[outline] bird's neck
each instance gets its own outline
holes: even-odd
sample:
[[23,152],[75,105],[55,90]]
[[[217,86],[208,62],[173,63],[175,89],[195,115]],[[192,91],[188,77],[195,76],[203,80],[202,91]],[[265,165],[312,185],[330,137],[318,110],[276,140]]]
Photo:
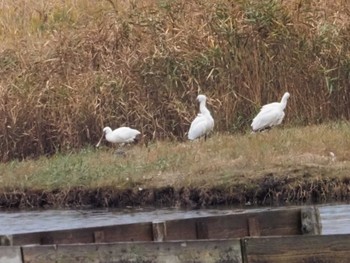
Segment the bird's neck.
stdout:
[[105,134],[107,134],[113,131],[112,130],[110,127],[106,127],[105,132]]
[[210,114],[209,110],[206,108],[206,103],[207,102],[203,101],[201,102],[200,103],[200,112],[203,114],[208,114],[209,113]]
[[281,102],[280,103],[283,110],[286,108],[287,103],[287,99],[286,98],[282,98]]

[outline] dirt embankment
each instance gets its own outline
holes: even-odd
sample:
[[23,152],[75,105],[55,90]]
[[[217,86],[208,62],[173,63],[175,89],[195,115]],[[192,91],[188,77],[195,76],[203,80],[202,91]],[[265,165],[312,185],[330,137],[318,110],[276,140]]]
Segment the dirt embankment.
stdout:
[[4,208],[88,208],[142,206],[173,206],[191,208],[201,208],[220,205],[267,205],[305,203],[317,203],[341,201],[348,201],[350,198],[350,177],[341,179],[335,178],[311,178],[310,174],[304,173],[303,179],[273,174],[268,174],[260,179],[244,185],[237,185],[225,188],[214,188],[202,189],[187,187],[176,189],[170,186],[156,189],[118,189],[113,187],[109,187],[93,189],[79,188],[63,189],[56,189],[51,191],[27,190],[2,191],[0,194],[0,206]]

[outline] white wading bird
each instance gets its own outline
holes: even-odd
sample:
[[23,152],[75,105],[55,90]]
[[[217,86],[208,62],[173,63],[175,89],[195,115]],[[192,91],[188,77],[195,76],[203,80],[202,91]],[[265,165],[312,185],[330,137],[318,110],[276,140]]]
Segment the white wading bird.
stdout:
[[112,131],[111,127],[106,127],[103,129],[103,133],[96,147],[99,147],[104,135],[107,141],[113,143],[117,143],[121,145],[119,146],[122,146],[126,143],[132,143],[136,139],[137,135],[141,134],[138,130],[129,128],[130,127],[121,127],[116,129]]
[[198,95],[197,97],[197,101],[199,101],[200,105],[200,112],[191,124],[188,134],[188,138],[189,140],[193,140],[198,138],[202,136],[205,136],[205,140],[210,131],[213,130],[214,124],[214,120],[211,115],[209,110],[206,107],[206,99],[207,99],[205,95]]
[[281,124],[285,115],[284,110],[287,104],[287,101],[290,96],[290,95],[287,91],[283,96],[281,102],[274,102],[263,106],[258,114],[253,120],[251,126],[253,130],[253,132],[259,132],[264,130],[269,129],[274,126]]

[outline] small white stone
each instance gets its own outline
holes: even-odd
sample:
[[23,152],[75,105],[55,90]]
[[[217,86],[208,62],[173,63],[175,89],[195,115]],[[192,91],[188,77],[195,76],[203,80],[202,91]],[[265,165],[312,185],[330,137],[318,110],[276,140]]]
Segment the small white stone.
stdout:
[[332,162],[335,162],[336,161],[336,157],[334,153],[333,152],[329,152],[331,159]]

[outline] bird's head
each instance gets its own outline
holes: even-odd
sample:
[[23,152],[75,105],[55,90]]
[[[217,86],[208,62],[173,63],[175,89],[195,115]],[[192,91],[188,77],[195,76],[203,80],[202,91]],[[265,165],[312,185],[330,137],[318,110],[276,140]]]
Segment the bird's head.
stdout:
[[290,93],[289,92],[285,92],[285,93],[282,98],[282,101],[286,101],[285,102],[289,99],[290,95]]
[[199,94],[201,95],[198,95],[196,99],[197,99],[198,102],[206,101],[206,99],[207,99],[205,95]]
[[113,130],[109,127],[105,127],[104,129],[103,127],[103,134],[106,134],[112,131]]
[[103,127],[103,132],[101,137],[99,141],[96,146],[97,147],[99,147],[100,144],[105,134],[106,134],[112,131],[110,127],[105,127],[104,129]]

